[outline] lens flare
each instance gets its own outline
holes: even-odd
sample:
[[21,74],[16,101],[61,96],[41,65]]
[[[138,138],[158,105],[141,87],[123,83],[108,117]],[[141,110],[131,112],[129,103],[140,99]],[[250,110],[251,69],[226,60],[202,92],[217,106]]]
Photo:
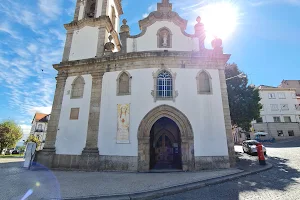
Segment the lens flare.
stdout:
[[220,1],[222,2],[217,2],[211,3],[201,8],[199,11],[201,14],[202,22],[204,23],[208,38],[209,37],[218,37],[222,39],[227,39],[235,30],[238,23],[238,19],[239,15],[238,8],[235,4],[230,1]]

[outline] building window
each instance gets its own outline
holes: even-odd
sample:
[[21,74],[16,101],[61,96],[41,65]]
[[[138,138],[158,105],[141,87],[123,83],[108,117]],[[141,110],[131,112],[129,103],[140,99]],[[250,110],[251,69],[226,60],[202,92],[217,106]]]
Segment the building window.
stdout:
[[171,48],[172,46],[172,32],[166,27],[162,27],[164,28],[159,29],[157,33],[157,44],[158,48]]
[[259,118],[255,121],[258,123],[262,123],[263,121],[262,117]]
[[71,108],[70,116],[70,120],[78,120],[79,118],[79,108]]
[[278,92],[278,98],[281,99],[285,99],[286,97],[285,98],[285,93],[284,92],[280,92],[279,94]]
[[36,132],[42,132],[43,131],[42,128],[42,124],[38,124]]
[[88,0],[86,4],[86,10],[85,8],[86,12],[86,17],[89,18],[94,18],[96,13],[96,4],[95,0]]
[[176,73],[172,73],[170,70],[162,69],[153,74],[154,82],[154,89],[152,92],[152,94],[155,100],[170,100],[170,99],[174,101],[178,94],[176,90],[175,92],[175,83]]
[[281,122],[280,117],[276,116],[277,117],[273,117],[274,122]]
[[275,93],[269,93],[269,95],[268,93],[269,99],[276,99]]
[[118,77],[117,80],[117,95],[130,95],[131,93],[131,80],[132,78],[130,74],[126,71],[121,71],[123,72],[120,72]]
[[294,136],[294,131],[293,130],[289,130],[288,133],[289,136]]
[[282,130],[278,130],[277,132],[279,137],[283,137],[284,135]]
[[294,99],[298,98],[296,96],[296,93],[294,92],[292,93],[291,94],[292,98]]
[[291,122],[291,117],[289,116],[284,116],[284,122]]
[[278,104],[271,104],[271,110],[273,111],[277,111],[278,109]]
[[210,74],[206,71],[203,70],[199,72],[198,73],[196,78],[197,82],[197,86],[198,94],[212,94],[212,87],[211,80],[212,82]]
[[300,104],[296,104],[295,107],[296,110],[299,111],[300,111]]
[[163,71],[158,75],[157,80],[157,86],[156,90],[157,94],[156,93],[157,97],[162,98],[172,98],[173,92],[172,77],[170,73],[166,71]]
[[83,97],[84,89],[85,82],[83,77],[82,76],[78,76],[73,82],[72,84],[71,99],[81,98]]
[[281,104],[281,110],[289,110],[288,104]]

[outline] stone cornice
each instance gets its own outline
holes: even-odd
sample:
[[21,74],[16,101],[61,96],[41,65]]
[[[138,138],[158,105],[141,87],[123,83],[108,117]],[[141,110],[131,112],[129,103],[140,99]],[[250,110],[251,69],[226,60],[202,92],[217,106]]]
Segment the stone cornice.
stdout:
[[116,8],[118,12],[118,14],[119,16],[123,14],[123,8],[122,10],[121,0],[114,0],[115,6],[116,4]]
[[100,16],[97,18],[85,18],[78,21],[72,21],[71,23],[67,24],[64,25],[65,29],[69,32],[76,30],[79,30],[86,26],[95,27],[105,27],[107,31],[111,34],[114,40],[116,46],[119,52],[121,49],[121,44],[119,39],[118,34],[114,29],[113,25],[109,17],[110,16]]
[[109,16],[100,16],[97,18],[84,18],[78,21],[72,21],[72,22],[68,24],[64,24],[65,29],[68,31],[74,30],[78,30],[86,26],[97,27],[106,27],[109,31],[110,29],[109,33],[112,29],[113,31],[113,26],[110,20]]
[[[176,51],[170,52],[171,51],[165,52],[145,52],[119,53],[114,53],[109,56],[105,56],[98,58],[93,58],[81,60],[62,62],[59,64],[52,65],[56,70],[65,69],[70,69],[78,67],[86,66],[93,67],[97,68],[97,66],[104,68],[107,66],[105,65],[114,64],[125,63],[139,61],[143,62],[149,61],[155,66],[159,67],[162,63],[166,63],[170,62],[173,66],[178,68],[182,67],[180,62],[184,62],[184,68],[200,68],[196,66],[201,66],[207,69],[224,69],[226,63],[229,59],[231,55],[229,54],[214,54],[213,50],[206,50],[202,52],[180,52]],[[129,66],[125,69],[137,69],[139,66]],[[144,68],[146,67],[140,66],[140,68]],[[113,68],[113,66],[110,67]]]
[[172,11],[168,12],[166,12],[154,11],[149,14],[149,16],[144,19],[139,21],[139,25],[141,30],[150,26],[156,22],[157,21],[170,21],[174,23],[182,29],[180,30],[185,30],[187,25],[187,20],[184,19],[179,16],[178,13]]

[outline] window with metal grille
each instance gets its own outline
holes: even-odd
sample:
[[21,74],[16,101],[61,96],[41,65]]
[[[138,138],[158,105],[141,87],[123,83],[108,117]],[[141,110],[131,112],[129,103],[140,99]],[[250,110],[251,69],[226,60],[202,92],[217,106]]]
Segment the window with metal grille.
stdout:
[[294,131],[293,130],[289,130],[288,133],[289,136],[294,136]]
[[158,75],[157,80],[157,87],[156,91],[157,93],[157,97],[162,98],[172,98],[173,96],[173,87],[172,78],[171,74],[167,71],[164,70]]

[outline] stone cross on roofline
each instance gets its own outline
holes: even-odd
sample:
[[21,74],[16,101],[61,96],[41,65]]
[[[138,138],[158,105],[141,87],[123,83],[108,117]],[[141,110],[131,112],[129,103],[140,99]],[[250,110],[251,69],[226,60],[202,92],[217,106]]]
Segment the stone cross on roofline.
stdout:
[[162,3],[157,3],[157,10],[163,12],[167,12],[172,11],[172,4],[168,1],[170,0],[162,0]]

